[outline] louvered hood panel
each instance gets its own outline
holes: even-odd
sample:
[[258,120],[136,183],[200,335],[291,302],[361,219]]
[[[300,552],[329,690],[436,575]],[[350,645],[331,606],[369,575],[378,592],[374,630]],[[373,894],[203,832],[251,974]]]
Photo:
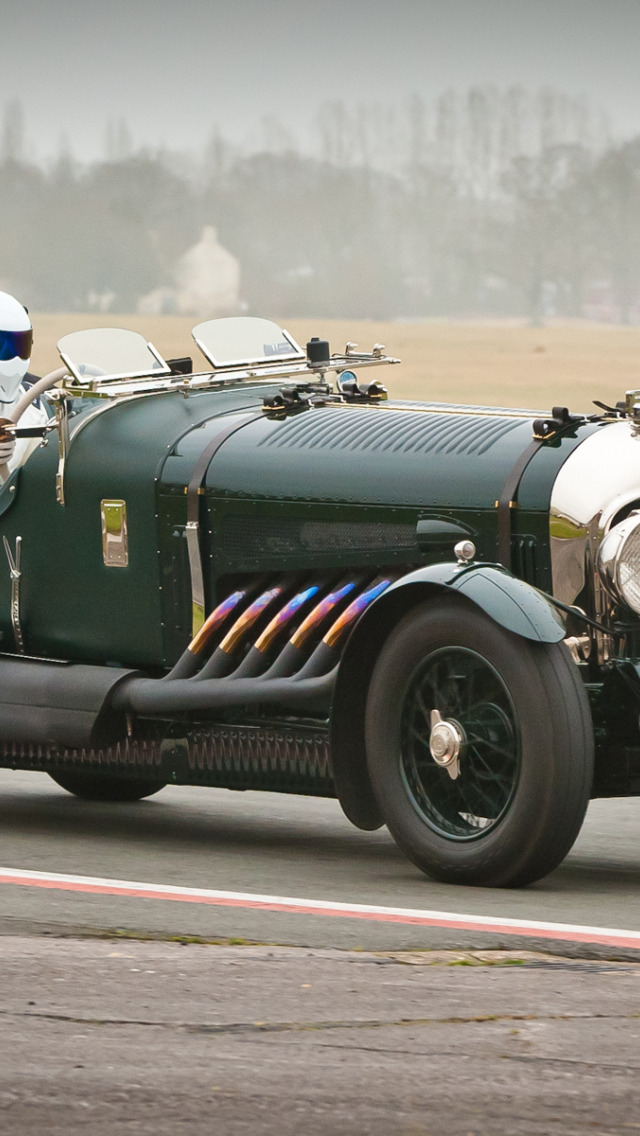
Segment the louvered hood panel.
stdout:
[[510,468],[532,438],[532,418],[527,412],[503,411],[476,413],[453,408],[424,406],[420,409],[389,403],[379,407],[323,407],[302,411],[283,420],[257,419],[227,441],[216,456],[207,476],[207,490],[224,496],[332,502],[342,501],[383,504],[461,506],[465,508],[491,508]]

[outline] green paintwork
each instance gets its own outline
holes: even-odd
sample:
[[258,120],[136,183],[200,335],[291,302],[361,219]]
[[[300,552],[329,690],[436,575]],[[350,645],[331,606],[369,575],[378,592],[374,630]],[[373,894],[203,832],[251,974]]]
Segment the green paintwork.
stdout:
[[390,600],[400,589],[420,585],[428,585],[457,592],[471,601],[504,628],[529,640],[551,643],[561,641],[565,635],[565,627],[555,607],[538,591],[501,568],[492,565],[476,564],[462,567],[454,563],[441,563],[412,572],[391,586],[366,614],[365,618],[375,619],[380,607]]
[[[497,528],[495,503],[511,468],[532,439],[532,419],[504,412],[494,417],[452,408],[426,405],[420,408],[392,402],[372,407],[342,407],[305,411],[282,421],[266,418],[251,422],[226,442],[209,469],[206,483],[212,592],[217,578],[234,571],[276,570],[285,567],[344,567],[426,563],[451,557],[450,545],[429,552],[420,548],[414,534],[418,520],[432,516],[464,525],[476,544],[480,560],[495,561]],[[548,524],[551,489],[560,466],[593,426],[589,424],[571,436],[542,448],[532,465],[540,462],[545,475],[527,479],[521,508],[512,512],[513,535],[535,548],[535,564],[530,569],[524,557],[522,575],[545,590],[550,588]],[[340,529],[388,525],[388,537],[375,552],[364,544],[344,550],[340,538]],[[287,529],[324,524],[328,525],[325,542],[304,551],[287,539]],[[181,480],[171,457],[165,466],[163,481]],[[263,535],[254,547],[250,538],[252,526]]]
[[[496,500],[511,468],[532,437],[532,419],[513,412],[479,414],[473,409],[399,403],[315,408],[279,420],[261,413],[262,398],[276,388],[246,384],[230,389],[195,393],[186,398],[177,392],[120,402],[95,416],[96,402],[84,401],[72,423],[72,435],[85,418],[87,423],[72,441],[65,477],[66,505],[59,505],[55,498],[56,436],[25,465],[2,519],[2,531],[13,547],[17,535],[23,536],[21,606],[27,652],[35,655],[160,669],[176,661],[191,635],[191,588],[185,542],[186,488],[198,457],[230,418],[254,409],[256,417],[224,442],[208,469],[200,515],[207,609],[220,597],[221,579],[243,573],[392,566],[404,571],[452,556],[448,546],[431,549],[418,546],[415,530],[419,519],[433,517],[464,525],[476,543],[480,560],[496,559]],[[514,533],[533,542],[537,553],[531,581],[548,588],[548,514],[551,489],[560,466],[593,426],[543,447],[522,480],[521,507],[514,516]],[[99,505],[104,497],[126,501],[130,560],[126,568],[104,566]],[[10,584],[8,569],[0,572],[0,625],[6,650],[14,650],[9,612]],[[11,491],[9,484],[0,495],[0,515]]]
[[[183,434],[199,429],[200,422],[252,400],[248,390],[233,398],[221,393],[195,394],[187,400],[177,394],[148,397],[110,406],[87,424],[72,441],[65,476],[66,503],[63,508],[55,499],[55,476],[58,456],[55,436],[23,466],[15,502],[2,520],[2,531],[13,547],[17,534],[22,536],[21,612],[27,652],[36,655],[139,666],[162,666],[165,661],[164,597],[162,589],[169,567],[159,556],[158,476],[166,456]],[[100,503],[103,498],[123,499],[127,504],[129,563],[126,568],[108,567],[103,563]],[[9,615],[10,585],[8,570],[0,573],[0,626],[8,650],[14,649]],[[72,420],[72,432],[97,409],[94,402],[82,404],[79,417]],[[181,590],[190,590],[188,575],[179,582]]]

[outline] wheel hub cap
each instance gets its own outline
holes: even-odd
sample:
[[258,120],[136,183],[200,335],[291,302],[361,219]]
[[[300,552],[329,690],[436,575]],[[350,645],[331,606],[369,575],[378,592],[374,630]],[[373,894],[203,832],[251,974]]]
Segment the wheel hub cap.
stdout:
[[457,779],[460,771],[459,764],[459,756],[464,740],[461,728],[453,721],[445,721],[438,710],[432,710],[431,715],[431,729],[429,741],[430,754],[436,763],[447,771],[452,780]]

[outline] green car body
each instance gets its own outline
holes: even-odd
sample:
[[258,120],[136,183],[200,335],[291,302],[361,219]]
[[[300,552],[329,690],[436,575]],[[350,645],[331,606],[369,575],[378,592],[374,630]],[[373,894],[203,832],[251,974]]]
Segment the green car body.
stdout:
[[[161,381],[114,398],[106,385],[81,390],[76,376],[57,403],[57,429],[0,491],[0,522],[9,560],[0,577],[1,672],[0,761],[5,767],[42,769],[80,795],[134,800],[170,782],[336,796],[353,823],[369,829],[385,822],[411,859],[435,878],[494,885],[527,883],[557,866],[576,836],[590,795],[633,794],[640,788],[636,614],[597,559],[608,533],[623,521],[631,531],[619,558],[631,557],[640,484],[627,457],[639,447],[631,407],[587,419],[566,414],[385,400],[380,386],[344,382],[348,356],[311,374],[281,375],[272,361]],[[605,452],[612,430],[624,450],[624,473],[586,520],[572,507],[572,466],[580,454]],[[10,553],[20,545],[20,580],[10,570]],[[332,369],[341,375],[336,389],[326,379]],[[536,714],[547,722],[536,742]]]

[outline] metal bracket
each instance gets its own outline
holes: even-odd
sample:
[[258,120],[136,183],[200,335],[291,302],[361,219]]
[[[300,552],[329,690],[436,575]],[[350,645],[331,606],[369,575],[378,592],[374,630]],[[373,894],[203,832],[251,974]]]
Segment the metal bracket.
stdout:
[[102,499],[101,504],[101,523],[103,558],[105,566],[112,567],[127,567],[129,562],[127,516],[126,504],[125,500]]
[[387,388],[377,380],[372,381],[363,386],[359,385],[355,372],[351,370],[345,370],[338,375],[337,388],[347,402],[373,403],[386,400],[388,396]]
[[21,551],[22,537],[17,535],[15,545],[15,558],[12,552],[7,537],[3,536],[3,542],[9,566],[11,582],[11,619],[16,646],[19,654],[24,655],[25,650],[20,618],[20,592],[21,570]]
[[276,395],[264,397],[262,411],[273,418],[282,419],[292,414],[318,407],[343,404],[344,400],[342,396],[331,393],[331,388],[326,384],[320,384],[311,388],[306,385],[300,386],[283,387]]
[[53,390],[50,396],[55,403],[56,419],[56,425],[58,432],[58,448],[59,454],[58,467],[56,475],[56,497],[59,504],[65,506],[65,469],[69,448],[69,424],[70,396],[63,390]]
[[199,521],[187,521],[185,528],[191,580],[192,602],[192,634],[196,635],[204,624],[205,614],[204,582],[199,537]]

